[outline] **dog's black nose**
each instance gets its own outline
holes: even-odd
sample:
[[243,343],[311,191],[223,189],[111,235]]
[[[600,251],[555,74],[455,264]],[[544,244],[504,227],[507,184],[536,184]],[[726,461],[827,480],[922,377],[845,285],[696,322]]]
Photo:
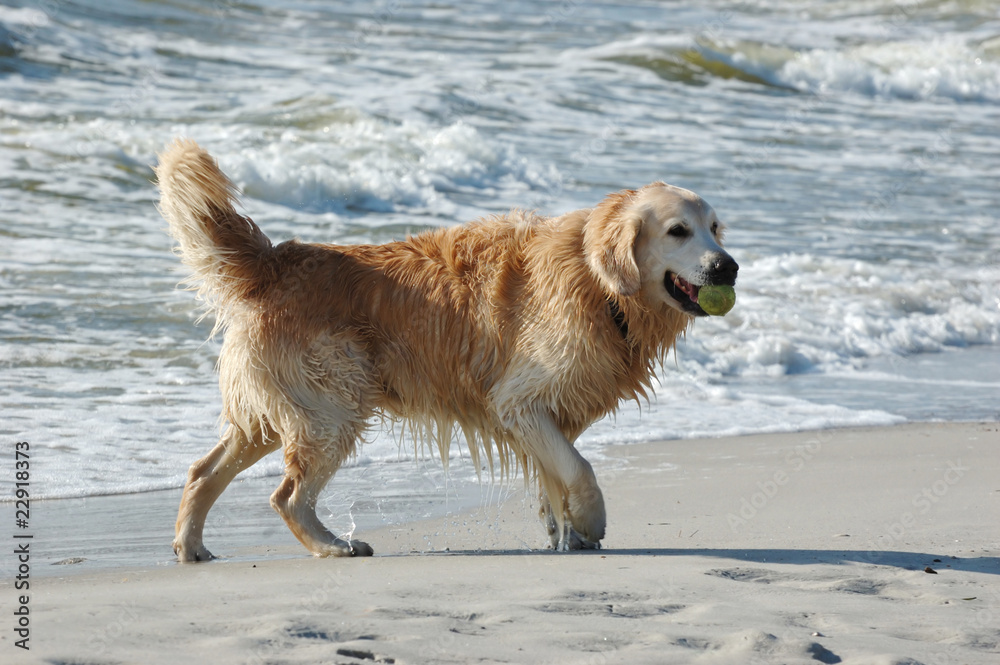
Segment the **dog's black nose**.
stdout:
[[709,279],[711,284],[726,285],[734,285],[735,283],[739,267],[735,260],[727,254],[718,254],[709,266]]

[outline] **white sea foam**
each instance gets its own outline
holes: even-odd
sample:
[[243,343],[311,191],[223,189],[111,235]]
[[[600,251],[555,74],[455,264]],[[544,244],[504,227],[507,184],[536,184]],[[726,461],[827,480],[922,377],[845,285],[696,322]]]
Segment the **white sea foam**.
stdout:
[[309,132],[290,130],[265,145],[243,150],[229,158],[222,154],[223,165],[231,165],[230,174],[247,196],[310,212],[343,212],[350,209],[385,213],[401,209],[452,217],[459,211],[448,194],[506,187],[523,191],[536,187],[550,187],[559,177],[553,168],[544,173],[517,156],[511,148],[499,146],[483,138],[474,128],[460,121],[440,129],[407,121],[397,125],[359,114],[344,121],[332,121]]
[[0,7],[0,24],[14,31],[39,28],[50,24],[49,15],[43,11],[39,9],[31,7],[22,8]]
[[994,50],[967,37],[950,35],[929,39],[888,40],[881,38],[865,43],[842,42],[827,48],[783,45],[744,39],[716,41],[695,35],[666,35],[640,34],[627,39],[565,54],[564,61],[571,62],[582,56],[589,59],[617,60],[640,65],[666,76],[703,75],[742,79],[815,94],[851,93],[870,97],[912,99],[943,98],[959,101],[1000,102],[1000,58]]
[[964,101],[1000,102],[1000,60],[956,37],[952,36],[929,40],[866,44],[834,50],[818,49],[799,52],[774,73],[775,80],[798,89],[821,94],[833,92],[852,92],[870,96],[915,99],[938,97]]

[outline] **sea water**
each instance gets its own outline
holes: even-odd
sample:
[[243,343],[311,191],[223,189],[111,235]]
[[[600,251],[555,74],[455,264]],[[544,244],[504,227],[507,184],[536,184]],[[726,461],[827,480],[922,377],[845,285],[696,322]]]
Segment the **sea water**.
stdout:
[[[152,169],[157,152],[176,136],[192,137],[213,153],[244,193],[243,208],[275,241],[380,242],[518,206],[551,215],[593,205],[609,192],[661,179],[702,193],[729,227],[725,243],[740,264],[737,307],[726,317],[699,319],[658,374],[656,397],[595,424],[578,443],[589,457],[614,443],[930,420],[997,419],[1000,412],[1000,9],[987,1],[581,2],[330,2],[317,0],[241,2],[51,0],[5,3],[0,21],[0,440],[31,442],[35,497],[77,497],[181,487],[188,464],[215,445],[220,401],[214,366],[219,348],[191,293],[175,286],[184,276],[157,211]],[[405,495],[476,478],[459,444],[453,448],[450,482],[419,456],[409,435],[374,424],[358,457],[331,485],[326,514],[348,517],[357,497]],[[276,454],[246,473],[252,476],[280,474],[283,461]],[[343,477],[351,478],[353,498],[337,495]]]

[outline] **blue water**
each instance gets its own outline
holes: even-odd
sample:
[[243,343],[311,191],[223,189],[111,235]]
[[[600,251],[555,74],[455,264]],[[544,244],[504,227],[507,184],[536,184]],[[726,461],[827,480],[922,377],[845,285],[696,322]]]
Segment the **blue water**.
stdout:
[[[920,420],[999,419],[1000,413],[1000,11],[993,2],[885,2],[667,3],[429,3],[343,4],[316,2],[23,2],[0,6],[0,440],[30,440],[40,460],[35,481],[40,496],[67,497],[179,487],[188,464],[214,444],[220,405],[214,369],[219,340],[206,342],[211,321],[198,325],[193,295],[175,287],[183,275],[155,207],[154,154],[177,135],[191,136],[211,150],[245,193],[244,208],[276,240],[380,242],[516,206],[554,213],[592,205],[608,192],[660,179],[701,192],[730,227],[726,243],[741,265],[737,306],[727,317],[701,320],[662,370],[657,397],[647,408],[630,405],[586,434],[580,444],[593,456],[607,443]],[[411,463],[413,443],[381,432],[364,448],[356,469],[376,469],[381,461],[414,486],[427,477]],[[280,474],[277,455],[249,473]],[[475,475],[458,460],[454,475]]]

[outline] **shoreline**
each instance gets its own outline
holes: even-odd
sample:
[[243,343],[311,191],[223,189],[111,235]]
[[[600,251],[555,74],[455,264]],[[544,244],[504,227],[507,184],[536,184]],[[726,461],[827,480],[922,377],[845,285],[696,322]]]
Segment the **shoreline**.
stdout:
[[[504,501],[420,520],[385,524],[356,532],[376,549],[371,559],[314,559],[296,542],[268,505],[257,479],[237,489],[226,521],[205,532],[208,548],[234,556],[208,564],[178,565],[169,562],[175,503],[167,496],[107,502],[86,502],[73,517],[87,538],[61,533],[80,555],[154,546],[167,549],[155,562],[86,569],[85,563],[51,567],[42,556],[32,563],[31,652],[19,653],[10,629],[0,631],[0,653],[13,654],[15,662],[175,662],[179,657],[221,663],[393,662],[397,663],[506,662],[661,663],[714,662],[902,664],[952,662],[992,664],[1000,655],[1000,576],[1000,423],[910,423],[892,426],[621,445],[610,448],[596,468],[608,508],[608,534],[600,551],[557,554],[540,548],[545,538],[533,504],[518,486]],[[16,598],[9,573],[0,584],[4,612]],[[105,521],[124,507],[135,513],[133,525]],[[170,515],[165,525],[154,514]]]
[[[455,525],[507,519],[503,529],[496,529],[495,541],[505,549],[544,550],[547,542],[537,518],[534,497],[526,494],[521,476],[506,482],[441,479],[440,463],[430,459],[407,463],[413,476],[427,466],[438,478],[402,497],[394,496],[377,501],[356,494],[349,518],[323,510],[322,505],[339,503],[323,494],[319,514],[331,526],[355,520],[354,538],[371,537],[373,546],[387,534],[396,548],[375,548],[375,555],[437,552],[449,547],[447,539],[434,542],[434,533],[456,536]],[[176,564],[170,546],[182,488],[135,493],[34,501],[33,524],[39,533],[60,533],[62,538],[43,553],[38,576],[56,576],[125,567],[168,566]],[[840,438],[883,432],[924,431],[929,428],[989,427],[995,423],[906,422],[897,424],[658,441],[604,446],[594,464],[601,486],[631,465],[648,466],[652,460],[659,467],[641,470],[640,475],[660,469],[669,482],[682,487],[692,476],[669,467],[716,448],[745,448],[773,445],[783,450],[785,456],[769,460],[769,471],[750,476],[756,480],[726,510],[727,523],[734,537],[759,515],[766,513],[769,502],[829,444]],[[281,476],[237,478],[215,504],[206,524],[205,543],[220,561],[310,557],[271,508],[268,500]],[[128,548],[105,547],[91,537],[100,523],[116,523],[122,532],[133,534]],[[352,476],[365,467],[344,468],[331,483],[337,494],[349,494],[359,485]],[[730,489],[738,471],[753,464],[749,461],[730,468],[733,473],[715,489]],[[608,498],[609,538],[614,539],[613,501]],[[925,511],[935,498],[933,493],[908,512]],[[410,538],[400,542],[400,533],[426,533],[421,542]],[[515,515],[525,523],[519,528]],[[613,546],[606,538],[605,549]]]

